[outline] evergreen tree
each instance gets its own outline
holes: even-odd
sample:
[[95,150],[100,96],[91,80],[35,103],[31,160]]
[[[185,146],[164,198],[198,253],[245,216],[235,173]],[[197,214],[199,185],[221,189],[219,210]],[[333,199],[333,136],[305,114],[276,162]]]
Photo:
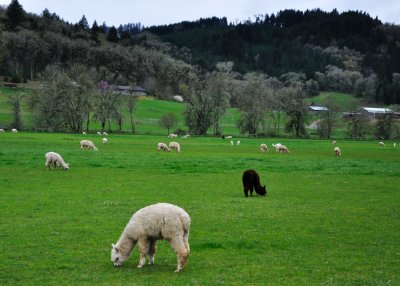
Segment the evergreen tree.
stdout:
[[108,32],[107,39],[110,42],[117,43],[119,40],[118,32],[117,30],[113,25],[109,30]]
[[13,30],[25,20],[26,14],[22,6],[18,1],[19,0],[12,0],[12,1],[6,10],[6,14],[8,19],[7,21],[8,27],[9,29]]
[[85,30],[89,30],[89,25],[87,20],[84,14],[81,19],[78,23],[78,26],[83,29]]

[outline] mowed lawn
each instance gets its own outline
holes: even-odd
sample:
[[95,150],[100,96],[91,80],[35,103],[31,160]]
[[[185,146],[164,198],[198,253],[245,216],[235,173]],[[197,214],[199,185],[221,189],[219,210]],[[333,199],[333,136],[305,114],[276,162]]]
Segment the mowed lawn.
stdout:
[[[231,146],[228,140],[201,137],[177,138],[181,145],[181,153],[156,152],[157,142],[170,142],[167,137],[153,136],[111,135],[107,145],[101,144],[101,137],[93,135],[84,138],[93,140],[99,151],[80,151],[79,144],[84,135],[68,134],[16,133],[0,133],[0,285],[400,285],[400,150],[388,142],[387,147],[379,148],[377,142],[338,141],[343,156],[335,159],[330,141],[279,139],[291,150],[290,154],[278,154],[270,147],[279,140],[242,138],[239,146]],[[190,239],[191,253],[186,267],[182,273],[174,273],[177,258],[166,241],[159,242],[155,265],[137,269],[138,251],[136,247],[129,261],[120,268],[115,268],[110,260],[111,244],[116,242],[132,214],[140,208],[158,202],[167,202],[179,205],[188,212],[192,220]],[[266,197],[244,197],[241,180],[243,170],[254,168],[260,175],[262,183],[267,185],[268,193]],[[70,171],[45,171],[44,154],[49,151],[59,152],[70,165]],[[258,146],[265,142],[270,149],[268,153],[261,153]]]

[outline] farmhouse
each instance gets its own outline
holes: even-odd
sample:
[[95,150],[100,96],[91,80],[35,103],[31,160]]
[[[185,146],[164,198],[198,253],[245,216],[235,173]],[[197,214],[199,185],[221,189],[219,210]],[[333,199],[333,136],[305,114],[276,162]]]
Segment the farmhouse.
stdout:
[[377,108],[367,107],[363,107],[355,111],[365,117],[372,118],[376,118],[380,116],[381,115],[392,113],[394,112],[391,109],[387,108]]
[[328,108],[327,108],[323,106],[322,106],[311,105],[307,107],[311,110],[309,111],[311,111],[315,114],[319,114],[319,113],[328,111]]

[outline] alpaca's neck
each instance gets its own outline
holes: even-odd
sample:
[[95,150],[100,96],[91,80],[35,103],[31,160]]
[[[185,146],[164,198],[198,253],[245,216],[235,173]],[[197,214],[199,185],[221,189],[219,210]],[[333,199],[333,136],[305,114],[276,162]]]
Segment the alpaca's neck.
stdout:
[[130,238],[124,233],[123,233],[116,244],[117,247],[123,255],[129,256],[132,251],[132,250],[135,245],[137,243]]

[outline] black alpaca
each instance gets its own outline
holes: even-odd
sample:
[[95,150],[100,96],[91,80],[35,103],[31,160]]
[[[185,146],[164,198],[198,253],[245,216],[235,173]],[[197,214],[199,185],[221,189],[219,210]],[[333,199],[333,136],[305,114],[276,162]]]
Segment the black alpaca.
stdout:
[[253,170],[247,170],[243,173],[242,180],[244,189],[244,193],[246,197],[248,197],[248,193],[250,190],[250,196],[252,196],[254,188],[255,188],[255,192],[259,195],[265,196],[267,194],[266,187],[265,185],[261,187],[259,176],[257,172]]

